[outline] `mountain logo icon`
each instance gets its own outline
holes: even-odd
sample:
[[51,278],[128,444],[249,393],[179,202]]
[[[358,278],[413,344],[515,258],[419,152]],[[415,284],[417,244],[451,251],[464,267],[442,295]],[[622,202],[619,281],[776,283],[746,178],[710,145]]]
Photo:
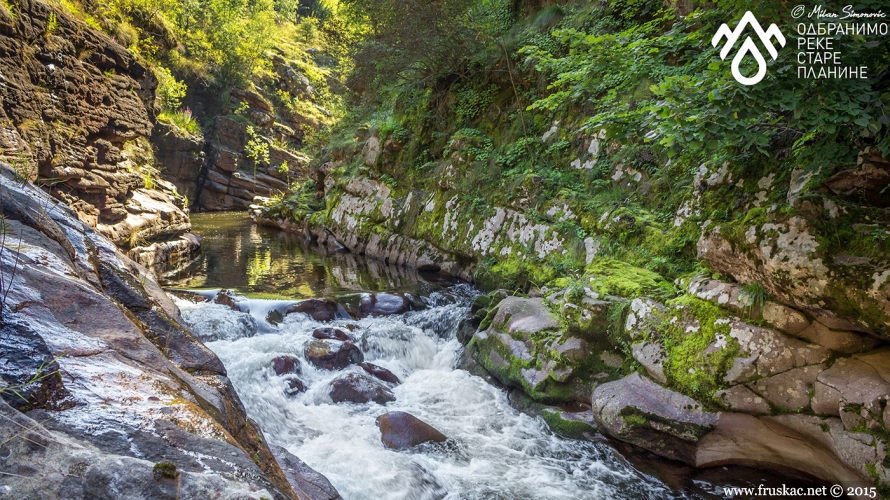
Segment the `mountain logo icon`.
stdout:
[[[776,38],[781,48],[785,46],[787,40],[776,25],[772,23],[765,32],[751,11],[747,11],[733,31],[726,23],[722,24],[712,39],[712,44],[715,48],[725,36],[726,42],[720,52],[721,59],[725,60],[749,24],[750,25],[774,61],[778,55],[771,38]],[[767,70],[766,61],[755,43],[750,36],[746,36],[739,50],[733,59],[731,68],[733,76],[739,83],[749,86],[757,84],[765,77]],[[752,55],[758,63],[758,72],[752,77],[745,77],[740,70],[740,63],[748,53]]]

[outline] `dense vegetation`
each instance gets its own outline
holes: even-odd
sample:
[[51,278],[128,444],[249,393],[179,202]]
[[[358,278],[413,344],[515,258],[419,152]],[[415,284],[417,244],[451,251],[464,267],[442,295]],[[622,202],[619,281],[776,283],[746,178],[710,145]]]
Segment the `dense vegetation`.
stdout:
[[[858,152],[870,145],[890,154],[887,38],[852,36],[840,39],[845,65],[870,67],[870,79],[803,79],[796,76],[795,50],[781,50],[764,81],[750,88],[735,81],[710,40],[720,23],[737,20],[750,6],[741,0],[668,5],[632,0],[601,2],[533,2],[498,0],[417,1],[295,0],[169,1],[121,0],[103,2],[60,0],[67,9],[114,37],[153,69],[159,81],[160,118],[192,132],[200,131],[199,119],[181,103],[190,101],[190,94],[219,95],[234,87],[268,86],[271,59],[276,52],[302,63],[300,68],[322,93],[315,101],[332,112],[327,119],[299,98],[278,91],[276,104],[294,113],[315,114],[326,127],[308,137],[305,145],[317,155],[316,167],[336,156],[334,177],[344,181],[356,173],[378,178],[402,193],[415,189],[434,190],[447,165],[460,169],[455,188],[462,201],[483,216],[496,206],[510,206],[534,219],[554,223],[576,243],[566,258],[541,264],[484,262],[481,271],[523,286],[583,271],[580,241],[593,234],[603,238],[601,255],[644,267],[671,279],[697,269],[694,247],[704,220],[732,223],[764,217],[761,212],[736,213],[741,203],[731,190],[700,193],[702,207],[681,224],[674,224],[677,212],[693,190],[700,168],[731,164],[748,193],[765,173],[774,172],[782,183],[795,171],[811,173],[809,187],[854,164]],[[857,205],[845,213],[850,220],[833,221],[834,245],[846,244],[867,252],[887,248],[886,235],[849,232],[852,220],[881,215]],[[399,143],[399,152],[372,169],[362,164],[356,129]],[[316,187],[309,181],[279,201],[278,211],[300,217],[319,206],[311,196]],[[785,6],[758,6],[756,13],[762,24],[777,23],[793,49],[798,35]],[[643,176],[643,184],[632,189],[611,177],[616,167]],[[772,190],[765,199],[790,215],[801,207],[789,206],[786,191]],[[543,212],[557,200],[578,216],[557,221]],[[879,1],[857,4],[859,10],[878,10]],[[348,85],[332,93],[331,77]]]
[[[771,171],[785,184],[795,169],[813,174],[810,187],[855,163],[858,151],[870,144],[890,153],[887,39],[858,37],[843,38],[844,64],[870,66],[873,78],[857,80],[799,79],[795,73],[795,50],[780,51],[765,80],[752,88],[738,84],[729,73],[730,58],[722,62],[710,40],[720,23],[738,20],[750,4],[738,1],[669,6],[639,1],[537,3],[481,0],[394,3],[381,1],[343,2],[344,14],[354,26],[364,25],[353,48],[351,114],[341,122],[321,161],[356,142],[352,132],[361,127],[402,144],[401,152],[371,172],[356,153],[339,171],[341,179],[360,172],[378,178],[403,193],[415,189],[434,189],[446,166],[464,159],[455,192],[482,215],[495,206],[511,206],[537,220],[553,219],[542,213],[555,199],[566,202],[578,218],[556,222],[579,241],[590,235],[604,235],[603,255],[641,265],[672,279],[697,268],[694,246],[704,220],[730,222],[759,217],[757,213],[736,213],[741,203],[733,189],[702,193],[703,209],[678,226],[673,223],[684,199],[688,199],[701,166],[713,167],[728,163],[745,179],[744,192],[757,191],[756,181]],[[541,282],[584,266],[577,252],[571,258],[531,268],[524,264],[484,263],[500,277]],[[885,236],[841,234],[855,218],[880,215],[852,207],[849,221],[835,222],[838,243],[850,235],[854,246],[887,248]],[[784,6],[758,6],[757,15],[764,26],[775,21],[788,36],[788,49],[796,46],[795,28]],[[643,174],[643,188],[630,189],[610,177],[617,165]],[[772,190],[768,201],[792,213],[785,190]],[[878,2],[863,2],[859,10],[879,9]],[[580,162],[586,151],[593,153],[592,163]]]

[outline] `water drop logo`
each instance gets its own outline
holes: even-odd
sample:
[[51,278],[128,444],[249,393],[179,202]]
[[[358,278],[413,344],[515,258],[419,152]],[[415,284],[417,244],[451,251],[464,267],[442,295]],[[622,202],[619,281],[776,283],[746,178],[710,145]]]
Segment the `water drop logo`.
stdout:
[[[733,32],[726,23],[722,24],[712,39],[712,45],[716,47],[725,36],[726,42],[720,52],[720,58],[724,61],[748,25],[750,25],[774,60],[777,58],[778,54],[772,42],[772,38],[776,39],[781,47],[785,46],[786,42],[785,38],[776,25],[772,23],[765,32],[751,11],[747,11]],[[765,77],[767,69],[766,61],[755,43],[750,36],[746,36],[739,51],[732,60],[731,70],[734,77],[739,83],[749,86],[757,84]],[[753,55],[758,64],[758,72],[752,77],[745,77],[740,70],[740,63],[747,54]]]

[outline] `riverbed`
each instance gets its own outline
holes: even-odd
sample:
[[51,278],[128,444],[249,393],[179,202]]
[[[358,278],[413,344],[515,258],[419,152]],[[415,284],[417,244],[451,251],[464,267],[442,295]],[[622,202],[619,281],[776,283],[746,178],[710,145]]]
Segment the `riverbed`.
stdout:
[[[345,499],[635,499],[724,498],[722,485],[792,484],[801,480],[744,468],[723,468],[701,474],[633,450],[623,455],[605,440],[572,440],[555,435],[542,419],[522,413],[511,406],[507,392],[460,368],[463,350],[454,333],[478,291],[473,286],[343,253],[326,255],[299,236],[253,225],[244,214],[201,214],[193,216],[194,230],[204,238],[202,259],[165,281],[168,287],[197,290],[210,297],[223,288],[231,290],[242,313],[224,305],[176,299],[185,319],[197,328],[226,330],[207,345],[222,359],[250,417],[258,421],[270,443],[282,446],[328,478]],[[316,328],[341,326],[363,350],[365,360],[390,370],[401,382],[391,388],[396,400],[385,404],[333,403],[328,393],[334,379],[345,372],[363,373],[354,365],[339,371],[322,370],[305,361],[303,348]],[[399,315],[321,323],[303,314],[288,314],[278,321],[268,314],[288,301],[320,297],[359,297],[363,294],[387,291],[409,292],[421,298],[424,308]],[[389,411],[405,411],[432,425],[449,438],[443,443],[425,444],[406,452],[384,448],[375,418]],[[271,367],[272,358],[289,355],[302,360],[299,378],[307,390],[295,394],[285,377],[276,376]],[[625,457],[645,457],[633,463]]]

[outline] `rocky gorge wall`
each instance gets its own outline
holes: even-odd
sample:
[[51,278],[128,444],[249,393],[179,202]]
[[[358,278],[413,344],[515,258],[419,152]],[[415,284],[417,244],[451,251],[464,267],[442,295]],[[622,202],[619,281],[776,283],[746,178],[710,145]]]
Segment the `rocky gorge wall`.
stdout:
[[[303,182],[315,174],[309,167],[310,158],[299,150],[307,134],[318,132],[331,113],[314,103],[315,90],[304,75],[278,53],[272,57],[273,75],[270,80],[254,86],[253,90],[231,88],[222,96],[197,96],[196,106],[205,107],[204,99],[215,102],[215,111],[203,113],[204,118],[213,124],[199,134],[191,133],[160,122],[152,141],[157,162],[165,167],[164,174],[190,201],[191,208],[198,211],[246,210],[255,203],[255,198],[268,198],[287,192],[290,185]],[[264,145],[268,158],[251,158],[247,149],[253,144]],[[311,111],[296,111],[292,99],[302,100]],[[284,102],[277,92],[281,92],[290,101]]]
[[159,179],[149,142],[155,119],[154,91],[157,84],[155,77],[118,43],[65,12],[38,0],[28,0],[0,10],[0,89],[0,144],[3,159],[11,164],[19,177],[33,181],[73,208],[78,216],[116,244],[129,250],[131,258],[159,272],[189,257],[198,247],[198,239],[189,234],[188,210],[174,185]]
[[[578,438],[598,432],[697,467],[738,464],[793,470],[847,486],[877,486],[884,495],[890,485],[887,433],[890,395],[888,273],[890,253],[877,237],[860,246],[862,237],[888,233],[886,210],[855,220],[864,196],[890,174],[887,160],[865,149],[856,167],[817,182],[801,171],[750,177],[743,166],[700,167],[693,182],[694,188],[661,237],[674,237],[672,231],[695,231],[697,257],[710,269],[669,281],[654,272],[603,256],[601,249],[636,220],[623,209],[588,214],[557,198],[531,214],[527,206],[495,206],[482,213],[462,200],[453,183],[466,169],[459,158],[441,163],[435,189],[404,191],[375,178],[398,149],[372,135],[357,140],[367,175],[338,179],[329,174],[350,158],[322,166],[327,208],[296,221],[274,216],[260,208],[253,212],[258,222],[301,232],[330,249],[346,249],[400,265],[439,271],[472,281],[483,264],[502,269],[537,268],[571,256],[584,263],[581,275],[546,274],[529,289],[493,292],[477,301],[458,334],[477,363],[506,386],[518,388],[532,401],[555,430]],[[646,191],[646,174],[617,164],[609,175],[617,189]],[[564,220],[583,221],[594,233],[582,239],[564,230]],[[836,245],[828,228],[852,223],[853,232],[846,244]],[[726,202],[743,217],[720,221],[707,216],[723,212]],[[572,414],[546,404],[577,403],[588,410]]]
[[2,265],[3,300],[0,333],[3,355],[0,411],[5,416],[0,427],[8,454],[3,463],[6,491],[20,498],[169,498],[218,496],[224,498],[339,498],[327,482],[282,448],[269,448],[259,428],[249,420],[220,360],[183,324],[178,310],[147,269],[125,256],[110,240],[79,219],[77,213],[23,180],[16,180],[12,169],[3,163],[0,190],[4,227]]

